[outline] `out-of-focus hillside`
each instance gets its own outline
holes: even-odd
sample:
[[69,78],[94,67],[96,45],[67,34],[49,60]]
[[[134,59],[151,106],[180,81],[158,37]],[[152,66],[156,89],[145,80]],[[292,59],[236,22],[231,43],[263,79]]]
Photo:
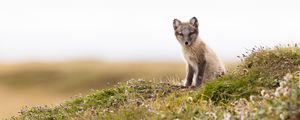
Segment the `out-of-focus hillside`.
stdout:
[[109,88],[115,85],[119,82],[123,82],[132,79],[155,79],[159,80],[176,79],[183,78],[185,69],[184,64],[177,63],[157,62],[124,62],[120,63],[114,62],[107,62],[84,60],[76,60],[78,61],[55,62],[31,62],[15,64],[0,64],[0,118],[5,118],[16,114],[22,108],[26,106],[34,106],[44,104],[50,105],[59,103],[79,93],[84,94],[93,89],[97,89]]
[[19,90],[30,89],[35,88],[43,90],[48,90],[56,92],[83,92],[90,89],[96,89],[107,88],[120,82],[128,80],[132,78],[159,79],[163,80],[169,77],[176,77],[181,78],[184,74],[184,64],[174,63],[134,62],[120,63],[116,63],[93,61],[70,61],[72,62],[40,63],[36,62],[8,65],[0,65],[0,84]]

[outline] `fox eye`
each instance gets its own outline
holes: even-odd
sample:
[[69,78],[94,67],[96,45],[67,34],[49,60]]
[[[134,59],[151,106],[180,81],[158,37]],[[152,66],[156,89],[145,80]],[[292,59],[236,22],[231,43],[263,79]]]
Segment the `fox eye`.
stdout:
[[191,35],[195,33],[195,31],[192,31],[188,34]]
[[177,32],[177,35],[183,36],[182,32]]

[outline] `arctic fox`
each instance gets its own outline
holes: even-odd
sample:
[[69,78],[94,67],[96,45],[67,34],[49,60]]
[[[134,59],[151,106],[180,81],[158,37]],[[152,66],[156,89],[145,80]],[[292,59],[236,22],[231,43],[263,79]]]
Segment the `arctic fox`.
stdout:
[[213,79],[219,76],[224,75],[226,71],[224,66],[213,51],[213,50],[208,47],[198,36],[198,21],[196,17],[192,17],[189,22],[181,22],[180,20],[176,19],[173,20],[173,26],[175,31],[175,35],[182,47],[183,55],[186,61],[187,67],[187,72],[185,80],[184,86],[191,86],[193,81],[195,86],[199,86],[205,81]]

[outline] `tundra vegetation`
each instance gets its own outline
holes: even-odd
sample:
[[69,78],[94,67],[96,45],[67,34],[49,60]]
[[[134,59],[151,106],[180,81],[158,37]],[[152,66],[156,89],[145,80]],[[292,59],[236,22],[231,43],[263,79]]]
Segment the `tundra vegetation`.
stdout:
[[91,91],[87,96],[79,96],[55,106],[46,106],[30,107],[22,109],[18,115],[11,118],[16,120],[23,119],[89,119],[150,119],[185,119],[189,120],[194,119],[226,119],[224,120],[234,119],[300,119],[300,113],[300,48],[296,45],[278,46],[272,48],[260,47],[256,47],[239,56],[241,62],[237,68],[231,70],[225,75],[216,79],[206,83],[198,88],[185,88],[178,85],[178,80],[174,80],[170,78],[166,80],[148,80],[144,79],[130,80],[116,85],[112,88]]

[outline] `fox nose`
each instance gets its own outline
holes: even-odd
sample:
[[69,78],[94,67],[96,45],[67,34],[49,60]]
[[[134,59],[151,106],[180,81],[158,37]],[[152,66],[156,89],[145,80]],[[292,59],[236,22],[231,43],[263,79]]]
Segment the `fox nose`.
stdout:
[[185,45],[188,45],[188,42],[185,42]]

